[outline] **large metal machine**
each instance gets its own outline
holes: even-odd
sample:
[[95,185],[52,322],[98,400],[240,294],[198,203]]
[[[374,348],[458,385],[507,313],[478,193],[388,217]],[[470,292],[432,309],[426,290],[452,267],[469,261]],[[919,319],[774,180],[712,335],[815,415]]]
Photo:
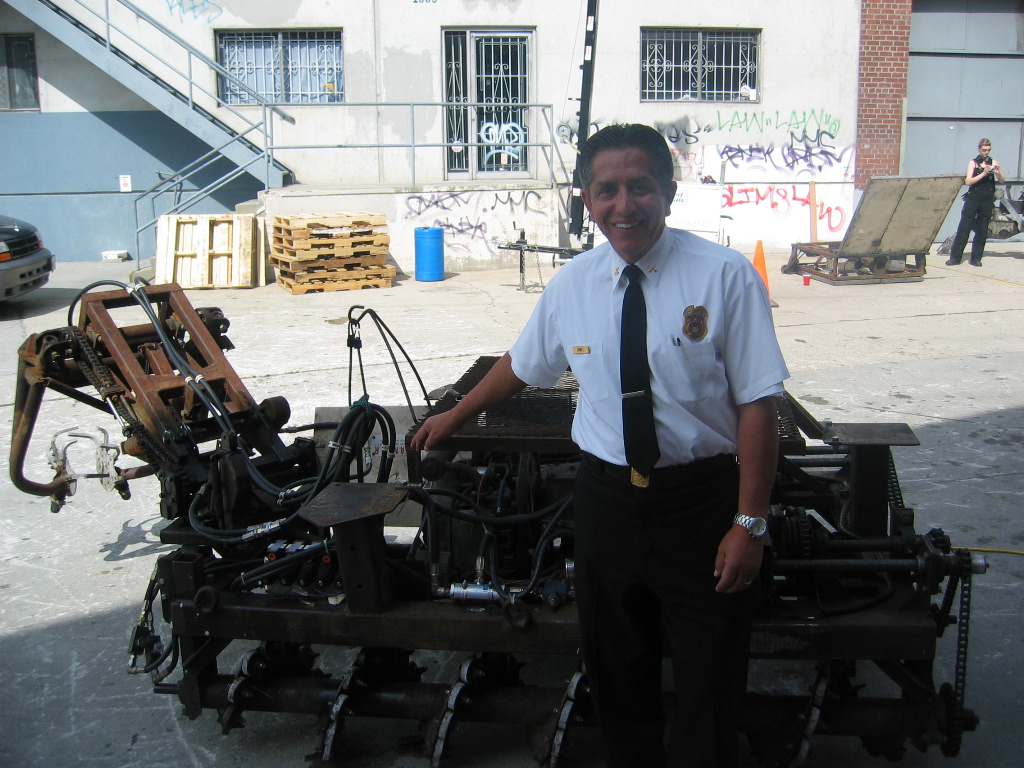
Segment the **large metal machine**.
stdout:
[[[399,439],[392,416],[363,395],[335,423],[315,425],[325,440],[288,436],[289,405],[280,397],[256,404],[225,358],[229,320],[217,309],[194,309],[177,285],[95,286],[84,292],[69,313],[68,326],[30,336],[20,351],[10,467],[13,483],[26,493],[50,497],[56,512],[78,483],[55,439],[49,454],[57,476],[43,483],[25,476],[28,448],[47,389],[114,416],[124,440],[97,439],[97,472],[89,473],[128,499],[129,483],[151,476],[160,484],[161,541],[170,548],[158,557],[130,643],[130,672],[151,676],[154,692],[176,696],[192,719],[214,709],[225,732],[241,724],[245,711],[312,713],[323,718],[319,761],[335,765],[346,718],[410,718],[424,723],[424,747],[434,766],[441,765],[455,723],[479,721],[527,725],[538,762],[556,767],[574,730],[593,724],[584,671],[578,667],[573,547],[573,486],[579,452],[568,436],[577,390],[569,371],[552,389],[529,389],[460,430],[439,452],[408,456],[408,478],[393,482],[393,462]],[[781,450],[770,521],[772,542],[760,579],[761,602],[752,642],[754,674],[742,727],[761,765],[799,766],[814,735],[857,735],[870,753],[898,759],[908,744],[954,756],[977,719],[964,703],[972,574],[984,572],[984,560],[951,545],[941,530],[916,533],[913,510],[904,504],[890,447],[918,442],[905,424],[821,424],[789,396],[780,405]],[[425,397],[431,414],[451,407],[495,362],[482,357],[438,398]],[[557,655],[570,660],[565,678],[524,684],[523,661]],[[454,653],[461,661],[457,680],[425,680],[419,653]],[[370,315],[393,350],[386,326],[370,310],[349,313],[349,353],[363,354],[359,322]],[[936,668],[940,638],[949,644],[951,683]],[[797,688],[777,684],[795,666],[806,676]],[[330,666],[338,649],[347,650],[345,667]],[[122,453],[133,458],[131,467],[117,467]]]

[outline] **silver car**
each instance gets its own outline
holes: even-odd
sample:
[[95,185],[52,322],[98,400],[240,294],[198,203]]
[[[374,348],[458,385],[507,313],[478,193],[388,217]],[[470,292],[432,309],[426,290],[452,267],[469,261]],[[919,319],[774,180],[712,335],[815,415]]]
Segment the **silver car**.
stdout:
[[0,215],[0,302],[27,293],[45,284],[56,265],[56,260],[53,254],[44,247],[36,228],[31,224],[9,217]]

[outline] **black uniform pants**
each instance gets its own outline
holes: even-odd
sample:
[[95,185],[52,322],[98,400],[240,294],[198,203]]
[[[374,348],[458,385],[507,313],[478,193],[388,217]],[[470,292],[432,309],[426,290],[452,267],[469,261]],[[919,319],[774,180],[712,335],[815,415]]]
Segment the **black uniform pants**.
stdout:
[[[751,590],[728,595],[715,592],[714,566],[717,549],[737,509],[738,469],[732,457],[718,457],[691,465],[692,472],[669,470],[666,478],[655,469],[650,488],[635,488],[624,471],[584,454],[576,491],[576,579],[585,664],[607,749],[608,768],[730,768],[738,763],[738,727],[745,692],[752,608]],[[676,698],[667,755],[664,744],[666,718],[661,699],[663,640],[668,640]]]
[[970,260],[974,262],[980,262],[982,258],[987,239],[989,225],[993,212],[993,199],[987,196],[979,199],[972,199],[969,195],[964,204],[958,226],[950,252],[951,262],[961,262],[970,232],[974,232],[972,243]]

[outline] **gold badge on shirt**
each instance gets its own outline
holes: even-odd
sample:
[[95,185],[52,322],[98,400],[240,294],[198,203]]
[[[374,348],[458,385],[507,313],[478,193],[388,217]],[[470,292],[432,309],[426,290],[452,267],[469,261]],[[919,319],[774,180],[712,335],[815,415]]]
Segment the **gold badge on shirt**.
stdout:
[[689,305],[684,311],[682,331],[685,336],[693,341],[700,341],[707,335],[707,324],[708,312],[706,308],[702,306]]

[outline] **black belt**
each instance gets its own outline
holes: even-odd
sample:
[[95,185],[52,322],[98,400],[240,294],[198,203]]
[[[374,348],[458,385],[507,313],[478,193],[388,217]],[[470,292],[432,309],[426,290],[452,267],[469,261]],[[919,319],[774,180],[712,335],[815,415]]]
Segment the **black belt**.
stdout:
[[682,465],[654,468],[646,479],[640,476],[630,467],[613,464],[583,451],[583,461],[589,463],[599,472],[615,480],[640,487],[666,487],[693,484],[706,481],[710,477],[725,473],[736,466],[736,456],[732,454],[721,454]]

